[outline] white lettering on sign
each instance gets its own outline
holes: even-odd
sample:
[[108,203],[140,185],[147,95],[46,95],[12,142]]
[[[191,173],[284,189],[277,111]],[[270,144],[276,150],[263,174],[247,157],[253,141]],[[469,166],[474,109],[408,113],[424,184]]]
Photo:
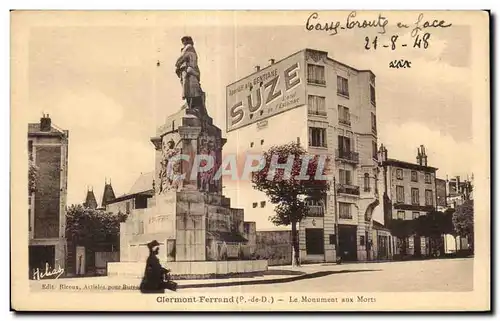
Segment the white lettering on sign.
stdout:
[[289,109],[305,104],[305,86],[304,81],[305,75],[305,71],[303,66],[305,62],[304,54],[301,52],[269,67],[274,69],[267,70],[265,69],[255,75],[246,78],[238,82],[227,87],[227,130],[230,131],[262,120]]

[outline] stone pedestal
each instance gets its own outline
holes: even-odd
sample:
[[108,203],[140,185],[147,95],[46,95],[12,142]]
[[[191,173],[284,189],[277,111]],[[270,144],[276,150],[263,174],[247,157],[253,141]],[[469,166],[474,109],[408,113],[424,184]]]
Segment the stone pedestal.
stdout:
[[[151,140],[155,147],[156,159],[154,186],[154,195],[148,202],[148,207],[143,209],[134,209],[120,229],[120,263],[111,263],[108,267],[114,271],[126,270],[133,265],[138,272],[148,256],[147,243],[156,239],[160,244],[159,259],[169,265],[175,266],[184,271],[171,271],[177,275],[204,275],[252,272],[254,267],[260,271],[267,269],[267,261],[256,264],[231,264],[231,269],[222,269],[224,265],[217,262],[252,260],[255,249],[255,228],[249,229],[253,222],[244,222],[244,210],[230,208],[230,200],[222,195],[222,180],[214,177],[222,162],[222,148],[226,141],[222,136],[221,131],[207,115],[196,117],[183,109],[167,118],[166,123],[157,130],[156,135]],[[208,163],[202,162],[210,158]]]

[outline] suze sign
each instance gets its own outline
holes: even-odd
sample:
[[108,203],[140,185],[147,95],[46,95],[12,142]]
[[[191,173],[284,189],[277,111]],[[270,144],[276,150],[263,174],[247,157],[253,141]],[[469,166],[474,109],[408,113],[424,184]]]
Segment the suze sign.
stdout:
[[304,105],[306,101],[305,78],[305,70],[304,65],[305,61],[304,52],[301,51],[277,63],[270,65],[266,68],[226,87],[226,113],[227,117],[226,122],[228,132],[254,123],[299,106]]

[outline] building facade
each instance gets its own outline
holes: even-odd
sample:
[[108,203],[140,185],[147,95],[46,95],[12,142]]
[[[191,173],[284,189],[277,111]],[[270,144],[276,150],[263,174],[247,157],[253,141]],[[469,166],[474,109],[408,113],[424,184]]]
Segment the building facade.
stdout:
[[446,197],[448,206],[455,209],[458,206],[462,205],[465,201],[473,199],[473,174],[469,180],[469,176],[466,180],[461,181],[460,175],[450,179],[446,178],[446,187],[447,195]]
[[393,244],[391,245],[394,255],[429,255],[429,241],[427,238],[413,235],[403,237],[401,233],[394,227],[393,221],[411,221],[415,220],[422,215],[427,215],[433,211],[437,210],[436,175],[437,168],[428,165],[427,156],[424,145],[422,145],[418,148],[417,155],[417,162],[413,163],[392,159],[387,157],[388,153],[386,148],[382,144],[379,151],[379,161],[382,174],[382,178],[381,182],[383,186],[384,221],[385,225],[391,227]]
[[[377,130],[375,76],[370,70],[358,70],[328,57],[327,52],[305,49],[277,62],[272,61],[266,68],[257,67],[256,72],[228,86],[226,91],[228,141],[237,141],[237,154],[260,153],[273,145],[298,142],[307,149],[310,154],[327,156],[332,159],[329,180],[337,186],[331,189],[325,199],[310,201],[309,216],[299,223],[300,258],[302,262],[335,262],[339,252],[344,260],[369,260],[373,258],[372,243],[372,211],[379,203],[377,193]],[[243,177],[237,183],[238,196],[235,201],[252,217],[272,216],[274,208],[267,200],[264,194],[253,189],[249,178]],[[339,251],[335,248],[337,240],[335,224],[339,223],[338,233]]]
[[448,208],[447,199],[447,185],[446,180],[442,179],[436,178],[436,194],[437,206],[437,210],[443,212]]
[[28,197],[29,233],[29,257],[30,277],[38,267],[43,272],[48,264],[49,270],[61,268],[65,269],[66,253],[65,220],[66,213],[68,166],[68,143],[69,133],[52,125],[50,115],[44,115],[38,123],[29,123],[28,128],[28,152],[30,160],[36,167],[36,176],[34,188],[30,188]]

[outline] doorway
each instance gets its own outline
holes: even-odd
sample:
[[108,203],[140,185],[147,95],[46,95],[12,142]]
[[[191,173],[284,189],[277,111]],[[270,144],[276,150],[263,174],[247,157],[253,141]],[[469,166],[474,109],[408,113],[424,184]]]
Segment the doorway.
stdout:
[[356,236],[357,226],[345,225],[339,225],[339,253],[343,261],[357,261],[357,247]]
[[43,246],[36,246],[32,245],[34,246],[29,246],[29,278],[31,279],[33,278],[33,274],[36,269],[44,270],[47,264],[49,264],[50,268],[54,268],[55,262],[55,245]]

